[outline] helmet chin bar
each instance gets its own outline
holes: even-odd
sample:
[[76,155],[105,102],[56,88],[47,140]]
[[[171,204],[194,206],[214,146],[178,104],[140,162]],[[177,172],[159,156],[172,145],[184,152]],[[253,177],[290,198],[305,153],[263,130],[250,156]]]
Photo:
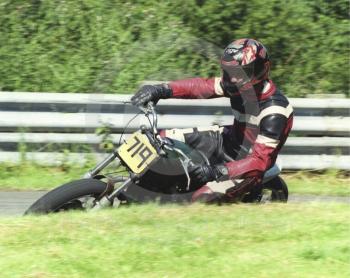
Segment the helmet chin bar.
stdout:
[[234,85],[230,86],[224,85],[224,90],[227,95],[231,97],[236,97],[240,95],[240,92],[237,86]]
[[[227,95],[231,97],[235,97],[240,95],[240,91],[243,89],[244,91],[244,87],[249,87],[251,81],[249,77],[245,74],[241,75],[241,74],[235,76],[232,72],[230,73],[224,70],[223,68],[223,72],[221,80],[222,86]],[[243,82],[231,82],[232,78],[238,79],[243,79]]]
[[257,88],[257,86],[262,85],[263,87],[263,81],[253,82],[245,82],[243,85],[239,86],[233,83],[225,81],[226,80],[221,79],[221,85],[227,97],[238,97],[240,96],[247,100],[252,100],[252,101],[256,99],[256,90],[261,91],[262,88]]
[[[254,67],[250,66],[229,66],[221,64],[222,72],[221,83],[224,90],[229,97],[239,97],[242,93],[247,94],[245,93],[251,90],[255,91],[256,86],[263,83],[263,81],[267,79],[269,70],[270,63],[266,62],[264,66],[265,71],[264,69],[255,75],[254,72]],[[244,80],[239,82],[233,82],[230,80],[239,80],[237,81]]]

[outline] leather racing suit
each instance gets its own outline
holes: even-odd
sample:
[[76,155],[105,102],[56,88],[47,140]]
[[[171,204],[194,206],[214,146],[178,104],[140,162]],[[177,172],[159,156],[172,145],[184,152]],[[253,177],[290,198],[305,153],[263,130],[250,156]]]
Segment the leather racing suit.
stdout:
[[[251,190],[261,182],[264,172],[274,165],[278,154],[285,142],[292,127],[293,121],[293,109],[284,95],[276,87],[272,80],[267,79],[252,87],[254,97],[244,97],[245,92],[232,98],[226,94],[221,85],[221,78],[196,78],[173,81],[168,84],[172,91],[172,98],[191,99],[205,99],[223,97],[229,98],[234,118],[233,124],[229,126],[211,128],[206,131],[196,128],[189,130],[163,130],[163,135],[176,139],[181,138],[188,144],[198,148],[202,137],[213,137],[214,132],[219,136],[216,140],[217,144],[221,144],[223,152],[232,159],[223,159],[214,163],[224,163],[228,170],[228,178],[234,182],[220,189],[214,186],[215,182],[205,185],[193,194],[193,200],[201,199],[205,195],[205,201],[211,201],[218,192],[231,200],[235,200]],[[206,147],[210,149],[210,140]]]

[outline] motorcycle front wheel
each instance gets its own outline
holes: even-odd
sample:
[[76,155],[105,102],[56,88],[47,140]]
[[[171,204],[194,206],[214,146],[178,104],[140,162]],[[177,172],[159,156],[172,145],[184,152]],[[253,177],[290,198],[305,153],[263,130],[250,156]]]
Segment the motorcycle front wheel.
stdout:
[[45,214],[63,211],[74,210],[83,210],[94,203],[107,189],[107,185],[105,182],[95,179],[90,178],[88,179],[82,179],[73,181],[60,186],[49,192],[43,196],[34,203],[26,210],[25,215],[32,214]]

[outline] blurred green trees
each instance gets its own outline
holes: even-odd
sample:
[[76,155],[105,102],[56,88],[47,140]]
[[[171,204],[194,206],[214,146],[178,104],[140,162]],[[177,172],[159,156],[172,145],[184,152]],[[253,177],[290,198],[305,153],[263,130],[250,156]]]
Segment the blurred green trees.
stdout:
[[234,39],[242,37],[251,37],[262,41],[269,49],[273,64],[272,77],[281,88],[290,96],[301,96],[312,93],[344,93],[349,95],[349,36],[348,1],[342,0],[300,0],[296,1],[258,0],[234,0],[230,1],[210,0],[188,0],[166,1],[143,0],[134,1],[106,0],[68,0],[64,1],[36,0],[0,0],[0,90],[16,91],[92,92],[115,93],[132,93],[143,80],[169,80],[194,76],[209,76],[220,75],[218,59],[224,46]]

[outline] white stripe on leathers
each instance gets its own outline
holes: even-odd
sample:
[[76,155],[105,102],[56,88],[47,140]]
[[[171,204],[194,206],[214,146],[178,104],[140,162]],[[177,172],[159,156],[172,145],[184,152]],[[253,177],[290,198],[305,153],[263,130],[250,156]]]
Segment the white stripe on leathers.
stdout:
[[292,114],[293,110],[292,106],[290,104],[285,108],[281,106],[271,106],[266,108],[261,111],[259,115],[255,116],[250,114],[243,114],[236,110],[232,109],[235,119],[240,122],[248,123],[253,125],[258,126],[263,118],[269,115],[274,114],[279,114],[284,116],[287,118]]

